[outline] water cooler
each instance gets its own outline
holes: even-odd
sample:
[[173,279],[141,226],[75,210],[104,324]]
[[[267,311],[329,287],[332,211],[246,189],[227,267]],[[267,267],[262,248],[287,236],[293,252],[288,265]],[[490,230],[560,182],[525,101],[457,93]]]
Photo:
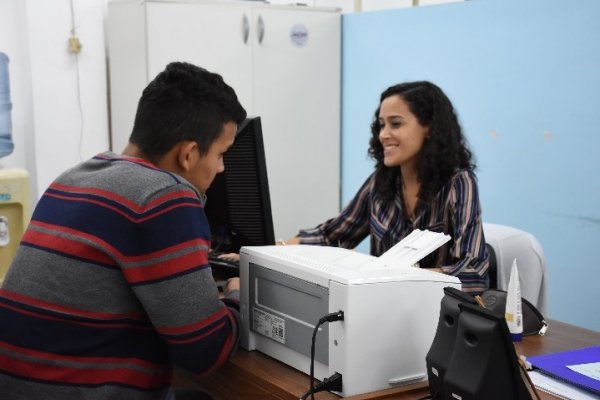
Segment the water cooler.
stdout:
[[17,249],[25,229],[29,221],[29,175],[25,170],[19,169],[0,169],[0,282],[3,281],[5,275]]
[[5,53],[0,52],[0,158],[9,155],[13,152],[14,146],[11,133],[12,131],[11,114],[12,104],[10,98],[9,68],[8,70],[9,58]]
[[[15,254],[29,219],[29,175],[25,170],[5,168],[0,167],[0,284],[3,280]],[[0,52],[0,158],[10,155],[14,149],[12,138],[12,132],[10,90],[8,65],[10,60],[6,54]]]

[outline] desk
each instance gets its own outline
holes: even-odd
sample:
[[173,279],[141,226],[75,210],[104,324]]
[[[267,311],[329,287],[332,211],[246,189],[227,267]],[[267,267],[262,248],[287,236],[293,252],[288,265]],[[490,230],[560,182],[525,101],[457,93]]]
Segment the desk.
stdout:
[[[309,376],[256,351],[250,352],[240,349],[231,362],[214,372],[208,377],[199,382],[200,386],[212,394],[214,400],[297,400],[309,387]],[[526,336],[523,341],[515,346],[519,354],[530,356],[578,348],[600,344],[600,333],[556,321],[549,321],[549,328],[546,336]],[[347,397],[344,399],[359,400],[383,399],[390,400],[415,400],[426,396],[429,392],[427,382],[420,382],[415,384],[359,395]],[[315,399],[322,400],[341,398],[331,393],[322,392],[315,395]],[[190,386],[190,382],[177,375],[174,380],[175,384]],[[541,398],[545,400],[557,398],[540,391]]]

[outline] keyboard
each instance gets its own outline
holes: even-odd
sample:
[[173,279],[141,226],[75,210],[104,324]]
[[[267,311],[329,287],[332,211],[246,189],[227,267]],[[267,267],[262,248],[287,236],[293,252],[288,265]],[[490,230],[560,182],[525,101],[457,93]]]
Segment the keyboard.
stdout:
[[213,272],[213,277],[217,280],[221,281],[233,277],[239,277],[239,261],[230,259],[219,258],[220,253],[214,251],[209,253],[208,260]]

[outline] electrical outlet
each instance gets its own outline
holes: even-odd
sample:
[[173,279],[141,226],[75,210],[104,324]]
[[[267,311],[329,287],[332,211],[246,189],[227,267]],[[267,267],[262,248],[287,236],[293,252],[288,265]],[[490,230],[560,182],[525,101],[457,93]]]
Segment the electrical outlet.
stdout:
[[81,50],[82,46],[78,38],[74,36],[73,36],[68,39],[69,46],[69,52],[76,54],[78,54]]

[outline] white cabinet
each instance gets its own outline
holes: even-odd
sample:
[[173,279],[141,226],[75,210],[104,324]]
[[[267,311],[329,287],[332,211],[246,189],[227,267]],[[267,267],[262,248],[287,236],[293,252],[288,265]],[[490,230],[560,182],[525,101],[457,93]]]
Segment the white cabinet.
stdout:
[[313,226],[338,213],[340,201],[340,106],[341,16],[338,10],[312,8],[301,6],[274,6],[258,2],[142,1],[109,1],[108,25],[111,105],[111,128],[112,148],[119,153],[126,145],[132,126],[138,99],[147,83],[171,61],[187,61],[218,73],[234,88],[249,115],[261,116],[267,161],[275,233],[277,237],[290,238],[300,228]]

